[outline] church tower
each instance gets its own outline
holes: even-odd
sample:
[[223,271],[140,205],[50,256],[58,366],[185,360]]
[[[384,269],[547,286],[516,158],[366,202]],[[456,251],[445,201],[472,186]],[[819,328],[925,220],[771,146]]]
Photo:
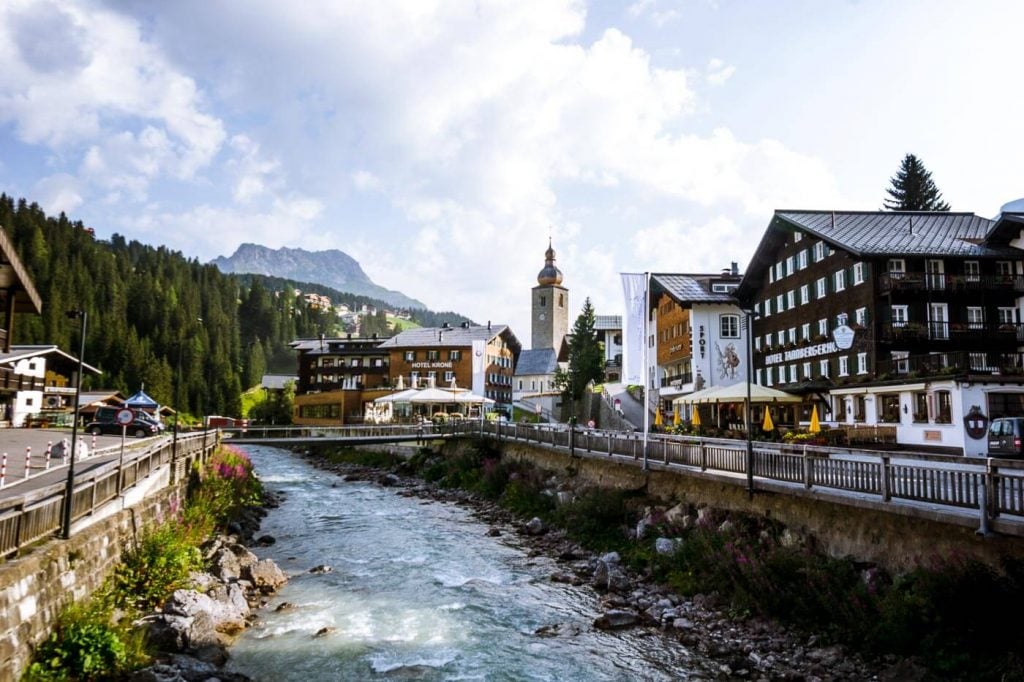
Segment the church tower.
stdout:
[[532,288],[532,327],[531,350],[552,349],[558,354],[564,338],[568,332],[568,313],[569,307],[568,290],[561,285],[563,277],[561,271],[554,265],[555,254],[549,238],[549,246],[545,254],[545,265],[538,275],[538,285]]

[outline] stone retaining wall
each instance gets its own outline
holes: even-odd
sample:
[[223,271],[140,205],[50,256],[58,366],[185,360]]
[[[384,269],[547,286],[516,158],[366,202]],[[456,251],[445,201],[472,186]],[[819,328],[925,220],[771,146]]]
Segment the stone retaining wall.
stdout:
[[98,587],[117,564],[125,547],[148,524],[166,516],[182,498],[182,487],[161,489],[131,507],[110,514],[101,520],[74,532],[70,540],[50,540],[31,549],[26,555],[0,564],[0,682],[17,681],[31,661],[34,648],[48,636],[60,612],[67,604],[87,597]]
[[[895,512],[886,510],[881,502],[862,501],[856,506],[829,501],[801,488],[769,490],[764,482],[756,482],[761,487],[751,497],[742,482],[716,474],[659,470],[660,465],[652,462],[650,471],[645,472],[636,464],[597,457],[572,457],[549,447],[506,441],[501,446],[505,455],[559,475],[573,477],[582,484],[622,490],[637,490],[671,504],[679,502],[768,517],[803,535],[813,536],[822,550],[835,557],[849,556],[861,561],[873,563],[897,573],[919,564],[970,556],[996,567],[1005,555],[1024,559],[1024,542],[1019,538],[1004,536],[981,537],[975,533],[976,524],[967,516],[963,526],[933,519],[926,508]],[[448,449],[464,447],[464,442],[455,441],[445,444]]]

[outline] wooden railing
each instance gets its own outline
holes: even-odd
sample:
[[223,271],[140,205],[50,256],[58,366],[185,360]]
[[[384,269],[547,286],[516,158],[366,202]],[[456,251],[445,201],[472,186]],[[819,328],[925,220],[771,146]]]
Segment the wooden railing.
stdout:
[[[72,496],[71,515],[72,523],[93,514],[100,507],[136,485],[159,467],[170,464],[172,460],[173,442],[169,436],[139,450],[126,452],[123,464],[117,459],[83,471],[75,477]],[[30,544],[61,531],[66,493],[66,481],[43,486],[17,496],[0,499],[0,556],[7,557]],[[179,436],[177,440],[177,452],[174,456],[175,471],[173,481],[186,475],[195,460],[204,460],[216,445],[217,437],[213,431]],[[93,457],[109,454],[112,449],[108,448]]]

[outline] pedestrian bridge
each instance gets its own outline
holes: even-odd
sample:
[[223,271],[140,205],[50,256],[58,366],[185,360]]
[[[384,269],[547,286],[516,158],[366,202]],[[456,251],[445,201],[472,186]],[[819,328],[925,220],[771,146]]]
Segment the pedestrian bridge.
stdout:
[[871,507],[901,514],[913,513],[962,526],[971,525],[984,535],[992,531],[1024,538],[1024,461],[902,452],[860,450],[653,434],[644,439],[641,433],[571,429],[567,426],[467,421],[446,424],[346,426],[342,427],[256,427],[222,430],[231,442],[284,446],[304,444],[371,445],[389,443],[419,443],[484,435],[503,440],[535,445],[577,457],[600,458],[637,467],[717,479],[736,486],[744,486],[751,495],[759,492],[811,496],[842,504]]

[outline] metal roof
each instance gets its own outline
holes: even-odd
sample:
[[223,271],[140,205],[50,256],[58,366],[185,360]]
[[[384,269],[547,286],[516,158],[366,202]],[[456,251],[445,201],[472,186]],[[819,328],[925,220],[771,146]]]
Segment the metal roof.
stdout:
[[[731,293],[713,292],[710,288],[710,280],[722,276],[714,275],[697,276],[682,274],[651,274],[651,290],[654,294],[658,288],[663,290],[679,303],[720,303],[735,304],[735,299]],[[738,277],[729,277],[729,284],[739,284]]]
[[557,368],[557,357],[554,349],[534,349],[522,351],[516,364],[514,375],[517,376],[553,374]]
[[[16,362],[24,359],[41,356],[52,355],[56,355],[59,359],[68,361],[77,364],[78,360],[77,358],[61,350],[55,345],[13,345],[9,353],[0,352],[0,364],[8,364],[12,365]],[[84,370],[97,374],[102,374],[102,371],[84,362],[83,361],[82,366]]]
[[298,376],[294,375],[268,374],[263,374],[261,381],[261,387],[270,390],[284,390],[289,382],[298,382]]
[[596,315],[594,328],[597,330],[607,331],[608,330],[622,330],[622,316],[618,315]]
[[1007,248],[985,245],[985,240],[995,223],[970,213],[936,212],[899,212],[883,211],[869,212],[776,211],[775,217],[856,255],[941,255],[975,257],[1019,257],[1019,252]]
[[443,347],[470,347],[474,340],[488,341],[508,330],[511,333],[507,325],[490,325],[484,326],[419,328],[406,330],[386,340],[381,344],[381,348]]

